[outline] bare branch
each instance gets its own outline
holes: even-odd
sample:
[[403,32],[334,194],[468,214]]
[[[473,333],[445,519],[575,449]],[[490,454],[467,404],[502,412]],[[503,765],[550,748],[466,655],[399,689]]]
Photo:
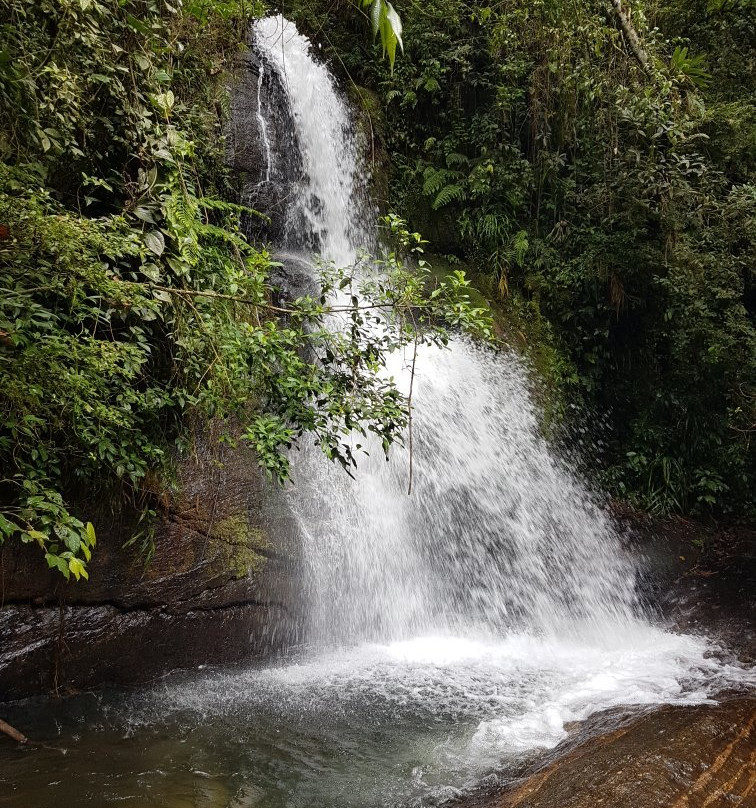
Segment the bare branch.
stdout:
[[[189,296],[213,298],[249,305],[271,311],[291,315],[307,313],[300,309],[280,307],[257,300],[205,290],[195,290],[161,286],[154,284],[145,284],[148,288],[178,296]],[[400,308],[398,303],[383,303],[362,305],[324,306],[319,313],[324,314],[330,314],[342,312],[351,312],[356,310],[395,309]],[[433,308],[431,303],[413,303],[413,308],[418,309]]]
[[15,741],[22,744],[26,744],[28,740],[26,736],[12,726],[1,719],[0,720],[0,732],[8,736]]
[[407,400],[408,418],[408,431],[409,443],[408,447],[409,453],[409,477],[407,494],[411,496],[413,484],[413,424],[412,401],[418,345],[418,336],[417,327],[415,323],[415,330],[409,392]]

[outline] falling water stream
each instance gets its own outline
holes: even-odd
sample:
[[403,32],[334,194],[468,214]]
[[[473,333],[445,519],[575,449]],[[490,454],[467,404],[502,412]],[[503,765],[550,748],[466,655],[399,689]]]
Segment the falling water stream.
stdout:
[[[366,808],[438,805],[491,777],[505,777],[517,764],[566,738],[565,725],[612,706],[705,702],[725,687],[754,677],[734,663],[727,663],[708,639],[671,633],[654,624],[636,598],[638,567],[622,546],[610,518],[570,467],[541,437],[525,364],[513,354],[496,354],[455,338],[447,350],[426,348],[418,356],[414,389],[414,480],[408,496],[408,456],[400,447],[388,464],[379,449],[362,458],[354,481],[307,446],[292,456],[295,485],[286,496],[302,536],[307,624],[303,651],[279,664],[187,674],[138,695],[82,697],[59,708],[60,734],[73,748],[62,771],[40,752],[37,773],[8,805],[60,806],[51,781],[64,782],[69,805],[96,806],[112,804],[241,808]],[[276,76],[294,126],[298,155],[281,248],[290,251],[306,246],[343,265],[353,261],[359,246],[372,243],[366,173],[352,115],[328,70],[291,23],[274,16],[255,23],[254,44],[261,61],[256,113],[267,156],[260,181],[270,181],[281,158],[270,139],[262,77]],[[396,354],[388,371],[407,388],[406,357]]]

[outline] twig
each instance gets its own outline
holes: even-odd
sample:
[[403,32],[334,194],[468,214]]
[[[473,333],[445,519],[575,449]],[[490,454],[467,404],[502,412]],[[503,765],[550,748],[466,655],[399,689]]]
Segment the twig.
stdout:
[[28,744],[28,739],[25,735],[6,722],[0,719],[0,732],[8,736],[15,741],[22,744]]
[[[185,295],[211,298],[231,301],[285,314],[294,315],[309,314],[302,310],[281,307],[251,299],[209,291],[184,289],[162,286],[154,284],[144,284],[150,289],[180,296]],[[323,307],[320,313],[329,314],[359,310],[384,309],[395,309],[400,304],[392,303],[379,303],[367,305]],[[430,308],[431,304],[416,303],[413,308]]]
[[13,740],[20,744],[33,748],[39,748],[59,752],[64,755],[68,753],[65,747],[53,746],[43,743],[37,742],[28,738],[22,733],[6,722],[0,719],[0,733],[5,734]]
[[417,356],[418,334],[417,329],[415,329],[413,356],[411,366],[411,370],[410,385],[407,402],[408,410],[408,439],[409,461],[409,481],[407,494],[411,495],[412,491],[413,477],[413,430],[412,407],[412,400],[416,361]]

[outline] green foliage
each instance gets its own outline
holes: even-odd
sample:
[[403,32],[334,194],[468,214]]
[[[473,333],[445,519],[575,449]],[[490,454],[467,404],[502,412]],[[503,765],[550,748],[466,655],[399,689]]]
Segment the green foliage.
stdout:
[[397,44],[403,51],[402,32],[402,23],[400,18],[391,3],[386,0],[360,0],[362,8],[368,11],[374,36],[379,36],[381,43],[384,57],[387,57],[392,71],[394,66]]
[[[751,443],[756,422],[756,335],[753,319],[756,290],[753,269],[756,211],[753,178],[756,149],[754,59],[756,10],[751,2],[637,0],[626,4],[650,60],[646,70],[638,63],[608,5],[598,0],[580,4],[559,0],[520,0],[483,6],[462,0],[434,0],[429,5],[403,7],[406,53],[392,74],[369,60],[353,37],[333,32],[328,41],[357,82],[383,93],[385,145],[393,162],[389,202],[444,251],[476,265],[489,280],[484,284],[532,339],[549,341],[540,351],[543,371],[569,400],[610,414],[614,425],[603,480],[614,493],[654,510],[752,517],[756,471]],[[298,14],[305,22],[316,19],[317,0],[300,0]]]
[[[85,496],[114,491],[134,502],[152,489],[145,482],[192,442],[190,425],[213,420],[225,428],[224,439],[249,441],[269,475],[283,481],[289,473],[286,451],[307,433],[329,457],[349,468],[356,462],[346,436],[355,430],[378,434],[386,450],[403,433],[408,405],[393,383],[376,373],[389,350],[416,340],[445,341],[447,327],[487,328],[485,316],[469,300],[463,275],[432,288],[422,263],[417,272],[408,269],[396,251],[381,259],[382,279],[359,281],[370,258],[351,268],[322,267],[322,293],[276,307],[268,281],[270,256],[247,242],[238,227],[243,208],[229,201],[233,189],[223,166],[222,128],[227,102],[222,69],[243,39],[247,24],[237,16],[242,4],[191,3],[183,13],[159,2],[72,0],[31,4],[18,0],[4,0],[0,69],[0,451],[0,538],[39,544],[49,565],[67,577],[84,578],[96,537],[78,509]],[[130,543],[148,559],[154,550],[151,529],[141,525]],[[412,241],[399,219],[391,219],[396,236]]]
[[672,70],[678,72],[683,75],[696,87],[703,88],[710,84],[712,78],[705,68],[705,58],[703,55],[689,56],[687,47],[676,46],[671,58],[670,63]]

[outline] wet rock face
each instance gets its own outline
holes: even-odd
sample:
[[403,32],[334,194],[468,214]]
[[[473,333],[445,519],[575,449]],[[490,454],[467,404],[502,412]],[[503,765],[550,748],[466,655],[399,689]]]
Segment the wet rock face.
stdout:
[[[745,808],[756,804],[756,698],[736,698],[720,705],[701,705],[693,707],[664,707],[639,716],[630,717],[610,731],[581,743],[568,740],[550,756],[550,760],[526,778],[495,796],[480,797],[457,804],[469,808],[642,808]],[[596,716],[581,729],[581,738],[586,736],[607,717]]]
[[273,256],[277,265],[270,268],[269,282],[273,291],[275,303],[284,304],[306,294],[316,299],[320,294],[320,287],[316,280],[317,271],[313,264],[300,255],[282,252],[278,252]]
[[110,514],[100,503],[91,512],[99,540],[90,567],[90,582],[65,582],[60,575],[49,571],[36,548],[9,543],[2,547],[0,577],[3,604],[0,613],[0,700],[42,693],[146,680],[174,668],[223,663],[269,654],[296,642],[299,622],[295,608],[297,583],[296,532],[275,492],[267,490],[251,452],[218,444],[215,436],[207,436],[193,457],[180,463],[176,493],[164,496],[153,525],[128,546],[123,546],[144,525],[136,525],[133,513]]
[[266,242],[298,244],[293,232],[307,230],[288,220],[291,196],[296,196],[303,177],[302,161],[285,92],[276,73],[250,48],[238,57],[230,90],[231,112],[226,132],[226,162],[236,176],[239,202],[263,214],[243,216],[242,227],[249,239]]
[[[296,530],[285,506],[264,483],[252,452],[221,445],[210,433],[198,442],[195,456],[180,463],[177,493],[161,494],[153,530],[138,522],[135,509],[112,512],[99,500],[83,504],[79,511],[95,524],[98,540],[88,582],[67,582],[48,569],[37,549],[10,543],[0,549],[0,701],[37,694],[143,681],[174,668],[226,663],[267,654],[297,643],[301,620],[294,605],[299,584]],[[236,177],[240,202],[266,215],[242,217],[245,231],[252,238],[299,245],[286,229],[297,225],[286,219],[288,200],[302,179],[302,164],[284,91],[274,72],[250,49],[239,57],[231,89],[231,115],[226,135],[227,163]],[[270,279],[278,302],[317,292],[311,265],[296,256],[283,254]]]

